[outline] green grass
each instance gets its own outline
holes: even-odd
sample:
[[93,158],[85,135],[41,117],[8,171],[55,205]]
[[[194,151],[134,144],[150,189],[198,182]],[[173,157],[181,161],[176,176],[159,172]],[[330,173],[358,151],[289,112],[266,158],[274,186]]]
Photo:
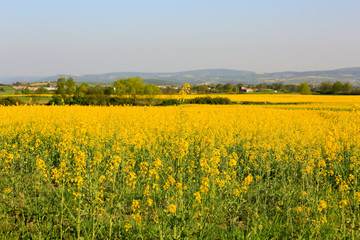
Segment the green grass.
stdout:
[[5,91],[0,90],[0,95],[13,95],[15,94],[15,90],[10,86],[6,85],[0,85],[0,89],[2,89]]
[[[26,95],[15,95],[17,96],[12,96],[9,98],[17,99],[25,103],[28,103],[31,97],[31,101],[34,103],[36,103],[45,104],[51,100],[51,97],[38,96]],[[10,95],[12,94],[8,94],[4,95],[0,95],[0,97],[3,96]]]

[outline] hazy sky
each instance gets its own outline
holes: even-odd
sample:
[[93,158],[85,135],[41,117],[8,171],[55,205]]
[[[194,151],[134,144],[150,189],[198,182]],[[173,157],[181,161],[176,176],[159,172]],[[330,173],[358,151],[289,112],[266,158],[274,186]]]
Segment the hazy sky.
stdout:
[[100,1],[80,0],[0,0],[0,76],[12,76],[31,75],[42,76],[56,74],[99,73],[125,71],[161,72],[213,68],[226,68],[259,72],[320,70],[360,66],[360,1],[356,0],[194,0],[104,0]]

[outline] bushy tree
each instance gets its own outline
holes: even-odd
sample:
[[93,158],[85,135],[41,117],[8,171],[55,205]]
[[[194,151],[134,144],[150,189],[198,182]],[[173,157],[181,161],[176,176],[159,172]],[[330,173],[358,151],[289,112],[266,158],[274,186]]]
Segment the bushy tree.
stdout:
[[236,85],[240,90],[242,88],[240,87],[244,87],[246,86],[242,83],[240,83]]
[[24,89],[24,94],[26,94],[27,95],[32,93],[30,89],[27,87]]
[[216,89],[220,92],[224,91],[223,90],[223,86],[224,88],[223,84],[217,84],[216,87]]
[[65,96],[66,92],[65,88],[66,80],[64,77],[62,77],[58,79],[57,82],[57,87],[56,94],[61,94],[59,95]]
[[157,86],[153,85],[146,85],[142,80],[140,77],[133,77],[129,78],[125,78],[121,79],[115,81],[113,85],[115,88],[115,92],[116,94],[121,96],[125,95],[129,95],[130,97],[134,98],[138,95],[144,95],[142,94],[152,95],[161,94],[160,90]]
[[334,83],[332,87],[332,93],[337,94],[341,93],[343,90],[343,84],[340,82],[338,81]]
[[268,87],[266,83],[261,83],[259,84],[255,87],[259,90],[268,89]]
[[329,82],[322,82],[320,86],[320,93],[325,94],[331,94],[333,90],[333,85]]
[[342,88],[343,93],[348,94],[350,94],[352,90],[352,87],[350,83],[345,83],[343,86],[343,90]]
[[301,83],[300,86],[300,94],[302,94],[306,95],[311,94],[311,90],[308,83],[304,82],[306,83]]
[[85,83],[83,83],[79,85],[76,90],[76,95],[80,97],[85,97],[86,93],[87,94],[89,87],[89,85]]
[[56,94],[58,94],[64,97],[67,95],[72,95],[74,94],[76,89],[76,85],[73,79],[73,78],[70,77],[66,79],[63,77],[62,77],[57,80],[57,87]]
[[111,95],[115,94],[115,92],[114,87],[105,87],[104,90],[104,94],[107,95]]
[[150,84],[147,84],[144,89],[144,94],[147,95],[158,95],[162,94],[162,93],[158,86]]
[[74,78],[69,77],[69,79],[68,77],[65,83],[66,89],[66,94],[71,95],[73,95],[74,94],[76,89],[76,85],[73,79]]
[[34,93],[37,94],[47,94],[51,92],[43,87],[41,87],[37,89],[37,91],[36,89]]
[[223,91],[227,93],[232,93],[233,92],[233,88],[234,88],[232,84],[228,83],[226,83],[223,87]]

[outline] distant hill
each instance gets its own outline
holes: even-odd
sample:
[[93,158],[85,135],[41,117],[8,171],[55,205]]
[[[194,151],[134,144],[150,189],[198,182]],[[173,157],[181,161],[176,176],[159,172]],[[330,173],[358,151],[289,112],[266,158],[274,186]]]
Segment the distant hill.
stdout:
[[0,84],[9,84],[17,82],[33,82],[37,81],[43,77],[29,76],[16,76],[14,77],[0,76]]
[[333,70],[319,71],[294,72],[287,72],[271,73],[265,74],[264,78],[258,78],[258,80],[266,82],[268,81],[273,82],[297,83],[306,82],[313,83],[311,82],[320,83],[325,81],[334,82],[339,81],[344,82],[348,82],[355,86],[360,86],[360,66],[355,68],[346,68]]
[[[252,80],[247,76],[255,75],[255,73],[248,71],[243,71],[223,69],[209,69],[205,70],[200,70],[177,72],[152,73],[134,72],[119,72],[100,74],[66,75],[60,75],[65,77],[73,77],[76,82],[92,82],[103,83],[112,82],[117,79],[124,78],[140,76],[146,82],[161,85],[180,85],[186,82],[192,84],[208,82],[214,82],[214,83],[231,81],[232,82],[239,82],[240,79],[245,79]],[[38,81],[53,81],[59,78],[61,76],[59,75],[57,76],[52,76],[40,79]]]
[[[208,69],[177,72],[161,72],[157,73],[135,72],[118,72],[99,74],[88,74],[66,75],[60,75],[64,77],[73,77],[76,82],[90,82],[98,85],[111,83],[117,79],[139,76],[146,82],[149,83],[161,85],[180,85],[186,82],[191,84],[208,83],[233,83],[256,84],[266,82],[268,83],[281,82],[285,84],[289,83],[298,84],[304,82],[313,83],[314,81],[317,85],[324,81],[328,81],[333,82],[338,81],[345,82],[349,82],[354,86],[360,86],[360,67],[354,68],[346,68],[333,70],[319,71],[293,72],[295,71],[268,73],[257,73],[249,71],[222,69]],[[17,81],[28,82],[41,81],[39,82],[55,81],[61,76],[59,75],[42,78],[38,77],[16,77],[8,78],[0,77],[0,83],[12,83]]]

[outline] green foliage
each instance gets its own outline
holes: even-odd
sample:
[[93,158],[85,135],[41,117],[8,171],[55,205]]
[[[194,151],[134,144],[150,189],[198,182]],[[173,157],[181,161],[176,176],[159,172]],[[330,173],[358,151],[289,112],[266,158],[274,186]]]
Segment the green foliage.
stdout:
[[181,102],[177,99],[165,99],[158,105],[161,106],[168,106],[179,105]]
[[62,77],[58,79],[57,82],[57,88],[56,93],[62,95],[63,97],[66,93],[65,86],[66,82],[65,78]]
[[325,94],[331,94],[333,89],[332,84],[329,82],[322,82],[320,88],[320,93]]
[[15,91],[11,86],[7,85],[0,85],[0,89],[3,89],[1,90],[0,91],[0,95],[14,95],[15,93]]
[[77,87],[76,91],[76,95],[80,97],[84,97],[87,93],[89,88],[89,85],[85,83],[83,83]]
[[222,85],[224,84],[217,84],[216,87],[216,89],[220,91],[221,92],[222,91],[224,86]]
[[51,92],[43,87],[41,87],[37,89],[37,91],[36,89],[34,93],[37,94],[47,94]]
[[107,95],[111,95],[115,94],[115,92],[114,87],[105,87],[104,90],[104,94]]
[[343,84],[340,82],[338,81],[334,83],[332,87],[332,93],[337,94],[341,93],[343,90]]
[[121,96],[126,95],[131,95],[132,97],[136,97],[136,95],[141,95],[145,94],[145,88],[150,95],[155,94],[156,94],[156,89],[155,91],[156,86],[152,85],[150,85],[154,87],[147,87],[147,85],[143,82],[142,81],[140,77],[134,77],[130,78],[126,78],[120,79],[115,81],[113,85],[115,88],[115,92],[116,94]]
[[343,93],[348,94],[350,94],[352,90],[352,87],[350,83],[345,83],[342,88]]
[[70,95],[74,94],[76,86],[74,81],[73,78],[69,77],[65,83],[66,88],[66,92],[69,96]]
[[27,95],[32,94],[32,93],[28,87],[24,89],[24,94]]
[[73,95],[75,91],[76,87],[74,80],[70,77],[66,79],[62,77],[58,79],[57,83],[57,87],[56,94],[60,94],[63,98],[67,95]]
[[350,83],[346,83],[344,84],[339,81],[338,81],[333,84],[329,82],[322,82],[320,88],[320,93],[323,94],[356,94],[356,90],[353,89]]
[[62,97],[58,95],[53,95],[51,100],[49,101],[47,105],[64,105],[64,101]]
[[[215,97],[213,98],[209,96],[205,97],[197,97],[193,99],[189,99],[185,100],[184,104],[202,104],[221,105],[225,105],[232,104],[232,102],[229,98],[223,97]],[[160,106],[179,105],[181,102],[177,99],[164,99],[160,105],[159,103]]]
[[204,85],[198,85],[193,88],[191,89],[194,90],[198,93],[205,94],[203,93],[208,93],[210,92],[208,86]]
[[24,103],[20,100],[15,98],[9,97],[0,97],[0,105],[6,106],[10,106],[23,104]]
[[308,84],[309,83],[304,82],[306,83],[301,83],[300,86],[300,94],[307,95],[311,94],[311,90]]
[[161,95],[162,93],[160,89],[155,85],[149,84],[145,86],[143,93],[146,95]]
[[245,85],[241,83],[240,83],[236,85],[240,90],[241,87],[245,87]]
[[209,96],[205,97],[195,97],[197,98],[187,100],[186,103],[197,104],[213,104],[218,105],[222,104],[226,105],[228,104],[232,104],[232,102],[229,98],[223,97],[217,97],[213,98]]
[[230,83],[226,83],[223,87],[223,91],[226,93],[232,93],[233,91],[233,87]]

